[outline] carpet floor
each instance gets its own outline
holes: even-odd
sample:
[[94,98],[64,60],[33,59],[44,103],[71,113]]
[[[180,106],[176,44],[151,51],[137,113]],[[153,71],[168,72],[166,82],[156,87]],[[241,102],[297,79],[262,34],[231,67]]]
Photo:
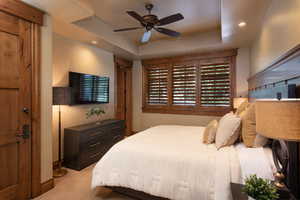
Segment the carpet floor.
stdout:
[[55,188],[40,196],[33,200],[134,200],[134,199],[121,195],[110,190],[105,188],[100,187],[95,190],[91,190],[91,176],[94,165],[86,168],[80,171],[76,171],[68,169],[68,174],[61,178],[55,179]]

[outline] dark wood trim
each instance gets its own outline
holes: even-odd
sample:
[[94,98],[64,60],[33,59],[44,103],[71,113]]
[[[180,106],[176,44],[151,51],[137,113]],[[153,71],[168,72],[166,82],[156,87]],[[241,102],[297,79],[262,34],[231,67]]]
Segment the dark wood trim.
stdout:
[[41,184],[41,194],[43,194],[54,188],[55,184],[54,183],[54,179],[53,178]]
[[205,107],[198,109],[183,107],[180,109],[175,107],[161,108],[152,108],[146,107],[148,108],[143,108],[142,111],[148,113],[170,114],[191,115],[195,115],[212,116],[222,116],[227,113],[231,111],[233,110],[230,108],[226,108],[214,107],[207,109],[205,109]]
[[234,50],[217,51],[202,53],[195,54],[191,54],[180,56],[170,57],[162,58],[148,59],[142,60],[142,65],[144,66],[156,64],[166,64],[174,62],[181,62],[199,60],[204,59],[208,59],[221,58],[228,57],[237,56],[237,49],[232,49]]
[[115,56],[114,55],[115,71],[116,76],[115,79],[115,86],[116,91],[115,95],[116,99],[115,104],[115,118],[121,120],[125,120],[126,126],[126,136],[128,136],[132,135],[132,125],[133,127],[132,119],[133,115],[132,94],[132,75],[133,61],[128,60]]
[[10,14],[26,20],[36,24],[43,25],[43,18],[44,12],[25,3],[19,0],[0,0],[0,10]]
[[41,33],[40,26],[36,24],[32,24],[31,28],[32,36],[32,170],[31,168],[32,174],[32,187],[31,192],[33,197],[39,196],[41,193],[41,84],[40,86],[41,71],[40,67],[41,63]]
[[273,84],[277,82],[283,81],[298,77],[300,76],[299,71],[295,73],[285,73],[289,71],[289,69],[282,70],[276,72],[275,69],[280,67],[284,64],[290,61],[294,58],[300,56],[300,44],[290,50],[270,64],[267,68],[262,71],[257,73],[249,78],[248,81],[249,86],[249,90],[254,90],[261,87],[265,87],[268,85]]
[[115,64],[121,67],[130,68],[133,66],[133,62],[131,61],[120,57],[114,56],[114,60]]

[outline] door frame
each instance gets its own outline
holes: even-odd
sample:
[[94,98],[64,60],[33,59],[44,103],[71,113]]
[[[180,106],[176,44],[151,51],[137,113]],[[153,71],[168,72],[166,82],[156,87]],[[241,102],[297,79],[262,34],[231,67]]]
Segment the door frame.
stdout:
[[[115,70],[115,98],[116,96],[115,105],[115,117],[118,119],[122,120],[118,114],[119,97],[118,96],[118,70],[122,70],[122,69],[126,71],[125,79],[128,81],[126,81],[125,90],[128,92],[125,95],[126,100],[125,107],[128,112],[125,111],[125,115],[129,118],[125,123],[126,125],[126,129],[125,136],[129,136],[132,135],[133,120],[132,99],[132,74],[133,62],[117,56],[114,56]],[[131,74],[127,74],[128,72]]]
[[31,51],[32,83],[31,87],[32,97],[31,101],[32,103],[32,118],[31,151],[31,197],[39,196],[42,192],[41,175],[41,83],[40,85],[41,77],[41,31],[40,27],[43,26],[43,18],[44,12],[25,3],[19,0],[0,0],[0,11],[16,16],[27,21],[31,22]]

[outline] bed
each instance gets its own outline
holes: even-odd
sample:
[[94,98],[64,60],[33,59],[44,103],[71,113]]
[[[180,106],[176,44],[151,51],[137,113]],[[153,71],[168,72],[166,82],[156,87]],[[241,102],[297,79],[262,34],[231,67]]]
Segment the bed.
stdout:
[[118,143],[110,149],[96,165],[93,171],[92,182],[92,189],[100,186],[111,187],[119,191],[126,193],[127,189],[131,190],[131,195],[135,192],[139,193],[136,197],[143,195],[149,195],[149,199],[163,199],[186,200],[200,199],[203,200],[231,200],[230,182],[241,183],[245,177],[251,174],[257,174],[264,178],[272,179],[274,170],[272,159],[272,154],[269,148],[257,148],[253,149],[247,148],[241,144],[234,145],[217,150],[214,144],[208,145],[202,143],[202,137],[205,127],[181,126],[168,126],[167,125],[153,127],[128,138]]

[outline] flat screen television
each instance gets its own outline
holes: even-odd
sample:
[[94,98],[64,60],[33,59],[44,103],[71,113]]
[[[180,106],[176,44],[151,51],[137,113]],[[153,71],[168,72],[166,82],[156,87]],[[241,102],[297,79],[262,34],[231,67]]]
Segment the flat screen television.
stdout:
[[69,72],[69,82],[71,89],[71,103],[72,105],[83,104],[102,104],[109,103],[109,77],[96,76],[94,75],[79,73],[73,72]]

